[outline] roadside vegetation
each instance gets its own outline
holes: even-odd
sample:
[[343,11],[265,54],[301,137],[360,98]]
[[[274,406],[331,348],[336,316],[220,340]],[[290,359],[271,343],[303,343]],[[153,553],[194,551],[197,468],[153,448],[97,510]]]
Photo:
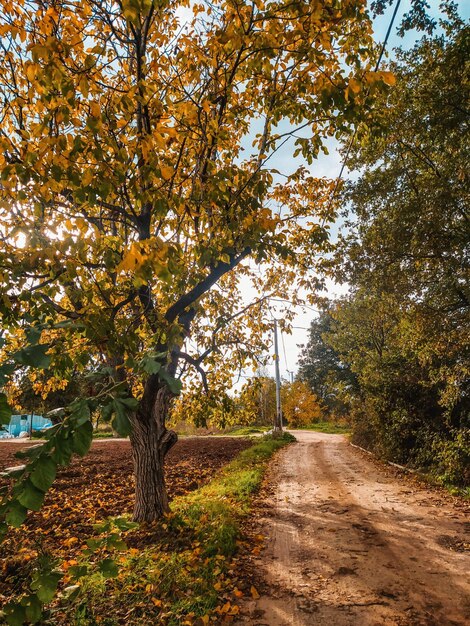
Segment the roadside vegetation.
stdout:
[[468,57],[470,49],[470,27],[454,16],[437,37],[424,37],[413,49],[400,53],[392,68],[398,80],[394,90],[381,98],[373,116],[371,128],[351,150],[349,165],[362,172],[357,180],[346,185],[343,194],[349,227],[341,239],[332,268],[337,280],[350,284],[348,296],[326,304],[322,313],[312,322],[309,340],[302,355],[300,374],[332,415],[347,415],[352,424],[353,441],[391,461],[418,468],[438,479],[442,484],[464,488],[470,484],[470,309],[468,244],[470,237],[468,206],[468,111],[461,105],[468,97]]
[[313,422],[308,425],[299,427],[304,430],[308,430],[325,433],[326,434],[345,434],[347,435],[351,433],[351,427],[345,424],[335,423],[337,422],[330,421],[320,420],[322,421]]

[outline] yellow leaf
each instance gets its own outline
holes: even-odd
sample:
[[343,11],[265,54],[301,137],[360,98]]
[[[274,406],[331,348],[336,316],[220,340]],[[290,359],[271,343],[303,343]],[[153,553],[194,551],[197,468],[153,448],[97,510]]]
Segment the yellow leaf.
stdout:
[[226,613],[230,610],[231,606],[230,602],[226,602],[222,607],[221,609],[221,613]]
[[168,166],[162,166],[161,169],[161,174],[164,180],[168,180],[171,179],[174,173],[174,171],[172,167]]
[[99,102],[95,102],[97,101],[90,103],[90,115],[95,118],[98,118],[100,115],[101,111]]
[[79,89],[83,96],[87,99],[89,91],[87,78],[84,74],[80,79],[79,84]]
[[31,63],[27,65],[26,70],[26,75],[29,81],[33,81],[35,79],[37,71],[37,65]]
[[353,78],[351,78],[349,82],[349,90],[355,94],[359,93],[361,89],[361,85],[359,81]]
[[386,84],[390,86],[394,86],[396,83],[396,79],[395,75],[391,72],[387,71],[384,71],[380,73],[380,75],[383,81]]
[[129,251],[125,255],[120,263],[117,268],[117,272],[126,271],[133,271],[144,262],[145,258],[142,254],[138,248],[138,244],[132,244]]
[[92,170],[89,169],[85,171],[82,177],[82,183],[84,186],[88,186],[91,182],[93,178],[93,174]]
[[257,590],[254,586],[251,586],[250,591],[253,599],[257,600],[260,596],[260,595]]

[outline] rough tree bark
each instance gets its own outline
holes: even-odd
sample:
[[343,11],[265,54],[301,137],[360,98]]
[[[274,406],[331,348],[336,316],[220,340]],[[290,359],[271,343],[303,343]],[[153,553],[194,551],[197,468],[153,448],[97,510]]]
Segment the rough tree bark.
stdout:
[[135,485],[135,502],[133,519],[138,522],[152,522],[162,517],[169,509],[168,499],[164,475],[164,466],[165,456],[177,441],[177,434],[173,431],[167,430],[165,425],[171,400],[173,396],[167,386],[158,382],[156,376],[151,376],[147,382],[145,392],[139,407],[132,421],[132,431],[130,437],[134,465]]

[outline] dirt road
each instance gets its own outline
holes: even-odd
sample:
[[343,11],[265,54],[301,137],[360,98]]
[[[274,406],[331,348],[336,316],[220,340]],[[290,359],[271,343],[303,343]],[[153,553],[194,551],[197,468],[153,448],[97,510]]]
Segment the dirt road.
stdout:
[[351,447],[343,436],[306,432],[295,432],[298,442],[279,453],[271,474],[275,487],[273,495],[274,503],[265,519],[261,521],[261,532],[267,536],[267,546],[255,563],[259,575],[261,597],[243,607],[243,622],[255,626],[351,625],[358,626],[437,626],[470,624],[470,555],[468,548],[470,522],[468,508],[433,490],[421,489],[406,480],[401,480],[359,451]]

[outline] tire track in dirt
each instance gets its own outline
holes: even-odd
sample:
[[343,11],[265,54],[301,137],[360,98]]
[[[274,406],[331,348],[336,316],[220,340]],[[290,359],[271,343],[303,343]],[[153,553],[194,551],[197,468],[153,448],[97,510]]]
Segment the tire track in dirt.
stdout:
[[323,625],[334,626],[356,625],[361,626],[454,626],[468,624],[470,619],[469,554],[454,551],[449,548],[464,545],[469,519],[451,501],[430,490],[416,489],[406,481],[399,481],[349,445],[343,436],[309,432],[295,432],[298,442],[280,453],[269,477],[276,485],[269,517],[261,521],[261,531],[267,538],[267,546],[256,565],[259,569],[263,592],[260,598],[243,606],[244,622],[252,625],[283,626]]

